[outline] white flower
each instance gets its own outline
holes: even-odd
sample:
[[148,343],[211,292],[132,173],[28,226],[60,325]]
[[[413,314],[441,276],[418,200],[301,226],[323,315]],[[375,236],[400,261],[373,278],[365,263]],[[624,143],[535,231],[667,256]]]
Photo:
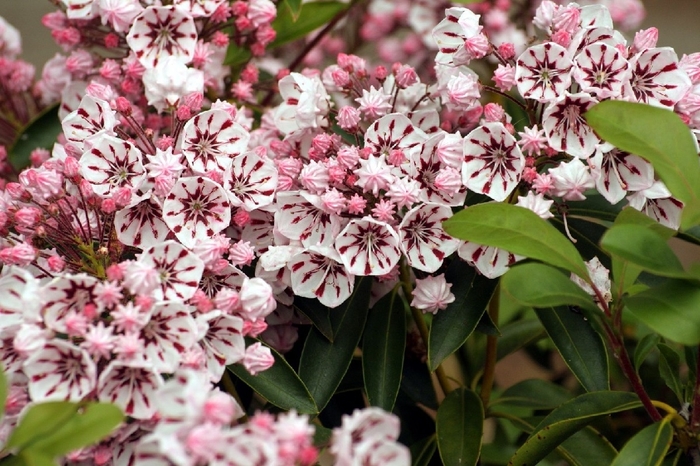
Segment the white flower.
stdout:
[[154,106],[160,112],[177,106],[181,98],[191,93],[204,93],[204,75],[202,71],[193,68],[189,68],[179,59],[175,57],[169,57],[159,61],[155,68],[148,68],[143,75],[143,81],[148,104]]
[[454,302],[455,297],[450,290],[452,285],[446,281],[443,273],[437,276],[430,276],[424,279],[417,279],[413,294],[412,306],[425,312],[436,314],[438,310],[442,310],[446,309],[448,304]]

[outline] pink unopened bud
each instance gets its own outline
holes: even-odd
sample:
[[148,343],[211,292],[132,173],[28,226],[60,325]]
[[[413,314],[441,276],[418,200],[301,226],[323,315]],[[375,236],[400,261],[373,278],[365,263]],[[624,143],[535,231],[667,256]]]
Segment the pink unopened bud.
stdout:
[[50,256],[47,260],[48,267],[51,272],[57,273],[62,271],[65,267],[65,260],[60,256]]
[[119,36],[114,33],[108,33],[104,38],[104,44],[107,49],[116,48],[119,44]]
[[220,391],[212,391],[205,403],[203,407],[203,416],[205,421],[217,425],[223,425],[231,423],[235,418],[235,416],[240,416],[242,413],[233,398],[229,395]]
[[647,29],[639,31],[635,35],[633,45],[634,52],[640,52],[652,48],[656,47],[658,39],[658,28],[652,27]]
[[564,30],[559,30],[551,36],[551,40],[557,44],[563,47],[568,47],[571,42],[571,35],[568,31]]
[[498,48],[498,52],[501,57],[505,60],[509,60],[515,57],[515,50],[514,43],[506,42],[501,44]]
[[334,84],[340,88],[344,88],[346,86],[350,84],[350,77],[349,73],[345,70],[341,68],[336,68],[331,74],[332,79]]
[[406,88],[418,82],[418,77],[414,68],[410,66],[406,65],[401,65],[396,72],[396,81],[399,86],[403,88]]
[[100,206],[101,211],[107,214],[109,214],[114,213],[117,209],[115,201],[112,199],[103,199]]
[[504,119],[505,115],[505,110],[499,104],[493,103],[487,103],[484,107],[483,115],[487,122],[500,122]]
[[243,209],[238,209],[236,213],[235,213],[233,217],[233,221],[237,226],[242,228],[250,222],[250,214],[246,211]]
[[385,80],[388,75],[388,73],[385,67],[380,65],[375,68],[374,74],[376,79],[380,81],[381,81]]
[[263,346],[258,342],[247,347],[243,361],[243,364],[251,375],[255,375],[270,368],[274,363],[274,359],[269,348]]
[[176,116],[180,121],[184,121],[188,120],[191,116],[191,112],[190,108],[186,105],[181,105],[177,108],[176,112]]
[[126,116],[130,116],[132,112],[132,107],[130,102],[124,97],[121,96],[116,99],[115,104],[115,109],[119,112]]
[[353,131],[357,130],[360,120],[360,112],[356,108],[349,106],[345,106],[340,109],[338,113],[338,125],[344,130],[353,132]]

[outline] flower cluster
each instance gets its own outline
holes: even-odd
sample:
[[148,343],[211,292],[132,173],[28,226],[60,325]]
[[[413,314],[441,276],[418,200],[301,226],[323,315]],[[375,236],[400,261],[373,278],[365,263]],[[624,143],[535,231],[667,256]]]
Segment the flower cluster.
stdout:
[[[637,1],[562,5],[546,0],[531,12],[532,22],[521,25],[508,19],[514,8],[509,1],[483,2],[471,8],[446,7],[440,2],[371,2],[359,36],[372,41],[402,27],[411,32],[382,41],[377,62],[344,52],[341,38],[329,34],[306,52],[304,71],[287,70],[279,60],[260,59],[275,37],[276,5],[268,0],[143,2],[135,0],[60,0],[64,8],[43,18],[66,53],[49,60],[31,94],[37,109],[59,99],[62,133],[51,151],[34,151],[30,167],[0,185],[0,296],[0,359],[11,382],[10,400],[1,431],[4,439],[28,404],[51,400],[99,400],[117,403],[131,419],[114,437],[95,448],[75,453],[70,461],[123,464],[134,459],[162,464],[313,464],[318,453],[311,443],[312,429],[304,416],[256,414],[246,424],[234,422],[244,414],[233,399],[213,388],[230,364],[242,364],[253,376],[275,362],[270,347],[243,338],[258,338],[283,354],[293,348],[305,318],[294,309],[295,297],[315,299],[328,308],[338,308],[352,296],[357,277],[373,277],[373,302],[396,287],[401,277],[415,282],[411,306],[436,314],[455,300],[443,272],[448,261],[464,260],[490,279],[502,275],[519,257],[505,251],[451,238],[441,226],[455,210],[481,201],[514,202],[545,219],[560,215],[566,225],[566,207],[596,191],[613,205],[623,200],[670,228],[678,228],[682,204],[674,199],[646,161],[602,142],[581,115],[602,99],[632,100],[675,110],[693,130],[700,130],[700,54],[678,58],[672,49],[658,46],[656,29],[640,30],[629,43],[613,24],[635,27],[643,12]],[[376,409],[346,417],[331,446],[339,464],[409,464],[409,452],[398,443],[398,420]],[[18,96],[31,87],[13,30],[0,21],[1,81],[21,86]],[[229,44],[247,48],[253,57],[233,78],[223,60]],[[323,51],[335,50],[334,59],[325,63]],[[262,74],[275,76],[275,83],[263,83]]]

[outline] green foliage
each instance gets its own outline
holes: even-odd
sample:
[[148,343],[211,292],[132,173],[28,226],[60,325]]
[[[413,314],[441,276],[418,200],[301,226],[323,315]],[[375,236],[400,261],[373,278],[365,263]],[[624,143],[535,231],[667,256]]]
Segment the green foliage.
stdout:
[[371,277],[357,278],[352,296],[338,308],[333,310],[331,314],[331,322],[335,337],[333,342],[329,342],[318,330],[312,329],[309,333],[305,342],[300,362],[299,375],[308,388],[319,410],[323,409],[335,392],[349,366],[355,350],[361,338],[367,317],[371,285]]
[[477,394],[470,390],[464,388],[460,388],[449,393],[443,401],[438,410],[436,426],[438,448],[444,465],[476,465],[479,460],[483,430],[484,409],[481,401]]
[[625,312],[629,312],[646,325],[662,336],[672,341],[687,345],[697,345],[700,341],[700,315],[697,311],[700,306],[700,287],[690,282],[672,279],[654,288],[636,294],[625,299]]
[[596,419],[614,413],[628,410],[642,406],[635,394],[626,392],[604,391],[584,394],[565,403],[553,411],[535,427],[533,432],[511,459],[509,465],[516,466],[524,466],[533,465],[544,458],[560,444],[572,435]]
[[682,228],[687,229],[700,223],[700,169],[697,152],[691,131],[676,114],[671,111],[647,105],[629,102],[608,100],[595,105],[584,115],[588,123],[602,139],[622,150],[640,156],[653,164],[655,171],[671,192],[685,204],[682,217]]
[[455,295],[455,301],[449,304],[447,308],[438,312],[433,319],[429,335],[428,350],[428,364],[432,371],[439,366],[446,358],[460,348],[475,329],[484,313],[487,305],[493,294],[498,282],[494,280],[490,280],[481,275],[472,267],[460,260],[454,260],[450,265],[446,273],[446,280],[452,284],[451,292]]
[[455,238],[504,249],[513,253],[529,257],[571,272],[588,281],[588,273],[582,258],[572,243],[549,223],[527,209],[509,204],[497,203],[486,203],[472,206],[459,212],[443,223],[444,230]]
[[609,376],[608,357],[606,347],[601,337],[586,320],[583,314],[575,312],[568,307],[549,307],[535,310],[552,341],[567,365],[586,391],[593,392],[601,390],[609,390]]
[[45,109],[40,113],[22,129],[17,139],[8,150],[8,158],[13,167],[18,170],[28,167],[30,163],[30,155],[33,150],[40,148],[51,150],[58,136],[62,131],[61,123],[58,117],[58,105],[53,105]]
[[668,419],[662,421],[648,426],[636,434],[623,448],[613,462],[611,466],[657,466],[661,465],[671,445],[673,438],[673,430]]
[[[275,362],[272,367],[253,376],[240,364],[228,366],[229,370],[245,383],[275,406],[286,410],[295,409],[300,413],[311,414],[318,414],[318,409],[308,389],[294,370],[277,351],[271,349]],[[248,340],[248,344],[253,343]]]
[[406,337],[406,304],[395,287],[394,291],[385,296],[370,310],[364,334],[362,364],[364,385],[370,405],[379,407],[387,411],[392,411],[401,383]]

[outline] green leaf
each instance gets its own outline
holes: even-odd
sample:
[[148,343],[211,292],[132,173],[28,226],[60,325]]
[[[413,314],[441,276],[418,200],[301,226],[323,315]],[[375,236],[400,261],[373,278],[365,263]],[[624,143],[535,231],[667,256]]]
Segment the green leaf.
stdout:
[[572,243],[553,226],[528,209],[510,204],[492,202],[472,206],[461,211],[443,223],[444,230],[453,237],[485,245],[497,247],[571,271],[585,280],[589,280],[587,269],[580,255]]
[[449,304],[447,308],[438,312],[433,319],[429,334],[428,351],[428,364],[432,371],[439,366],[446,358],[462,346],[477,326],[499,281],[490,280],[477,272],[475,268],[470,266],[465,261],[453,260],[447,270],[445,276],[446,280],[452,284],[451,292],[455,295],[455,301]]
[[310,331],[305,342],[300,361],[299,376],[309,389],[319,411],[323,410],[337,388],[349,366],[354,352],[361,338],[367,316],[371,287],[372,277],[362,277],[357,279],[353,295],[331,314],[331,323],[335,331],[335,337],[333,342],[329,342],[319,331],[314,328]]
[[252,56],[249,50],[241,47],[232,42],[231,42],[228,47],[226,52],[226,56],[224,61],[224,65],[234,67],[239,66],[246,63],[250,60]]
[[545,330],[541,323],[538,319],[525,319],[509,323],[501,327],[501,335],[498,340],[497,353],[497,361],[516,351],[537,341],[546,335]]
[[55,466],[59,463],[50,456],[47,455],[41,452],[35,451],[31,449],[20,451],[17,457],[20,461],[16,464],[20,465],[29,466]]
[[427,407],[437,411],[438,405],[435,390],[432,381],[431,375],[426,365],[415,358],[410,356],[404,358],[403,374],[401,382],[401,392],[414,402],[422,404]]
[[30,407],[10,436],[5,448],[10,449],[19,448],[23,448],[30,444],[47,436],[56,431],[70,419],[77,411],[78,407],[76,403],[58,402],[47,402],[34,405]]
[[613,462],[611,466],[657,466],[661,465],[673,439],[673,429],[667,419],[665,419],[646,427],[639,432],[626,443]]
[[58,136],[62,131],[61,122],[58,117],[58,105],[53,105],[45,109],[24,127],[15,141],[9,150],[9,161],[14,168],[18,171],[30,165],[30,155],[33,150],[40,148],[51,150]]
[[[618,453],[615,449],[598,431],[590,427],[585,427],[565,440],[556,448],[556,452],[563,458],[568,465],[573,466],[606,465],[610,464]],[[528,420],[511,416],[506,419],[508,419],[518,428],[529,434],[530,434],[536,429]]]
[[643,226],[630,224],[623,225],[615,225],[607,231],[601,240],[601,246],[610,253],[643,268],[643,269],[655,274],[668,277],[682,278],[687,276],[680,261],[663,237]]
[[627,201],[621,201],[613,205],[599,193],[595,191],[586,192],[586,200],[573,202],[567,205],[567,212],[569,217],[576,217],[593,218],[605,221],[613,222],[616,218],[624,206],[627,205]]
[[411,466],[428,466],[434,455],[437,447],[435,435],[430,436],[417,442],[410,446],[411,457],[412,459]]
[[291,15],[293,20],[296,21],[298,18],[301,11],[302,5],[302,0],[284,0],[284,2]]
[[700,315],[697,311],[700,307],[700,287],[686,281],[671,279],[661,285],[625,298],[624,302],[629,312],[646,325],[666,339],[686,345],[697,345],[700,341]]
[[278,10],[277,18],[273,21],[272,25],[277,34],[275,39],[269,46],[273,48],[303,37],[320,27],[325,25],[341,12],[348,8],[348,4],[336,1],[315,1],[301,4],[301,9],[295,19],[289,8],[283,8]]
[[650,333],[642,338],[638,343],[635,350],[634,355],[634,367],[637,372],[641,366],[646,358],[657,345],[660,341],[660,337],[655,333]]
[[551,339],[567,365],[586,391],[592,392],[602,390],[609,390],[609,376],[608,357],[606,347],[601,337],[591,326],[584,316],[565,307],[536,309],[537,314]]
[[311,320],[312,324],[330,341],[332,342],[334,337],[330,319],[330,313],[335,311],[323,305],[316,299],[312,299],[300,297],[295,297],[294,302],[294,306],[302,313]]
[[641,403],[634,393],[610,391],[601,391],[584,394],[565,403],[553,411],[544,419],[511,459],[508,466],[532,466],[545,457],[565,440],[597,418],[611,414],[640,407]]
[[655,171],[675,197],[685,204],[683,211],[681,225],[684,230],[700,223],[700,168],[693,135],[683,121],[672,111],[643,104],[610,100],[599,103],[586,112],[584,116],[589,124],[601,138],[622,150],[639,156],[649,161],[654,167]]
[[560,386],[544,380],[538,379],[529,379],[518,383],[510,387],[498,398],[491,403],[490,407],[500,404],[505,404],[515,406],[527,407],[535,409],[553,409],[574,398],[569,391]]
[[484,410],[481,400],[477,394],[467,388],[458,388],[448,394],[438,409],[436,423],[437,442],[440,455],[444,464],[449,465],[477,465],[480,454],[483,430]]
[[534,263],[530,262],[512,267],[502,278],[502,286],[505,292],[509,293],[515,300],[526,306],[544,308],[565,305],[576,306],[586,308],[594,312],[600,312],[594,303],[592,297],[559,270],[546,264]]
[[371,406],[377,406],[391,413],[397,397],[401,382],[406,341],[406,306],[396,287],[394,291],[385,296],[370,310],[364,334],[362,358],[363,376],[366,393]]
[[683,397],[683,387],[680,380],[680,356],[674,349],[663,343],[659,343],[658,348],[660,352],[659,365],[659,372],[666,385],[675,393],[680,405],[685,401]]
[[124,415],[120,408],[112,404],[106,403],[89,403],[82,407],[66,422],[62,424],[55,430],[34,443],[29,448],[34,452],[39,452],[50,457],[62,456],[72,451],[92,445],[107,437],[111,433],[124,421]]
[[[285,358],[276,351],[270,348],[275,360],[274,364],[268,369],[253,376],[240,364],[229,365],[227,369],[234,374],[273,405],[286,410],[295,409],[302,414],[317,414],[319,411],[308,389],[294,370],[288,363]],[[247,339],[248,344],[253,343],[252,339]]]
[[332,437],[332,429],[316,424],[314,426],[313,445],[318,448],[322,448],[326,447],[330,444]]
[[7,380],[2,366],[0,364],[0,419],[4,413],[7,396],[7,391],[8,389],[7,384]]

